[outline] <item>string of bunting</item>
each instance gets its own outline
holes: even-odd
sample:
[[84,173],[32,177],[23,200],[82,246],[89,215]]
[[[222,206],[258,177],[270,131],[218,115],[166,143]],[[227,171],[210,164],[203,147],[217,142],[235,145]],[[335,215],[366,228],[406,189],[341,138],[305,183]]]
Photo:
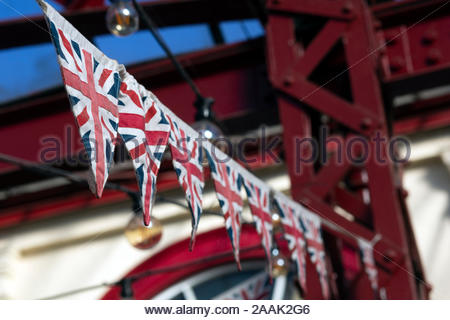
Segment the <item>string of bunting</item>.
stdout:
[[[233,249],[235,259],[240,269],[239,252],[240,227],[243,204],[240,189],[244,188],[263,248],[270,263],[273,237],[272,214],[272,202],[279,210],[285,237],[288,241],[292,260],[296,263],[300,287],[306,292],[306,257],[308,256],[317,269],[324,298],[330,298],[330,293],[321,228],[322,218],[300,204],[273,190],[266,184],[214,146],[160,102],[156,96],[142,86],[126,71],[124,66],[106,56],[83,36],[51,6],[43,0],[37,0],[45,15],[57,55],[66,89],[85,149],[90,161],[90,189],[97,197],[101,197],[107,180],[113,157],[115,145],[119,137],[123,140],[133,162],[138,182],[145,225],[149,225],[156,192],[156,180],[164,151],[169,146],[175,171],[180,185],[184,191],[192,217],[191,251],[195,242],[195,236],[202,213],[202,194],[204,186],[203,165],[205,156],[209,165],[217,196],[225,220],[225,224]],[[373,288],[377,290],[377,275],[374,261],[372,243],[361,239],[360,244],[363,261]]]

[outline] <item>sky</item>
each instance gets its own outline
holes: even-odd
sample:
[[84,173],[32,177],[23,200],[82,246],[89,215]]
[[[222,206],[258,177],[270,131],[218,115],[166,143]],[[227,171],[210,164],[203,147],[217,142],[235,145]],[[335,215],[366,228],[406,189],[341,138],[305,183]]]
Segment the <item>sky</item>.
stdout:
[[[49,37],[49,42],[44,44],[0,50],[0,68],[3,72],[4,76],[0,78],[0,105],[9,101],[61,85],[62,81],[54,49]],[[94,43],[108,56],[126,65],[163,57],[164,53],[148,31],[140,31],[130,36],[119,38],[112,35],[102,35],[94,38]],[[160,32],[172,50],[176,54],[184,53],[212,47],[214,43],[206,24],[162,28]],[[226,43],[238,42],[261,36],[264,31],[258,20],[250,20],[230,21],[221,23],[220,27],[224,35]],[[0,20],[23,18],[42,14],[35,0],[0,0]],[[52,1],[48,0],[57,10],[62,11],[61,7]]]

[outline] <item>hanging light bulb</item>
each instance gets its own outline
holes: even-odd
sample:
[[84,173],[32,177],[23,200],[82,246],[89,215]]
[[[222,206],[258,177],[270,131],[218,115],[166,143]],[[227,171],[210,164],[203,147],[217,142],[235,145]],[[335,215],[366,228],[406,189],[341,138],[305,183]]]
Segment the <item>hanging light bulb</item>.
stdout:
[[283,230],[282,225],[282,218],[281,220],[282,215],[281,215],[279,206],[277,204],[276,206],[276,201],[274,200],[274,196],[273,191],[270,192],[270,196],[269,198],[273,200],[271,201],[270,202],[270,206],[272,225],[273,229],[273,233],[276,234],[282,231]]
[[223,137],[224,135],[221,129],[217,124],[214,115],[212,111],[212,106],[214,103],[214,99],[210,98],[205,98],[200,95],[194,103],[194,104],[197,109],[197,113],[195,114],[195,118],[196,122],[192,126],[195,130],[201,134],[206,139],[211,141],[220,137]]
[[[195,116],[196,122],[192,124],[192,128],[194,128],[201,136],[203,138],[210,141],[211,143],[216,144],[214,143],[218,138],[225,137],[221,129],[218,125],[214,115],[212,111],[212,106],[215,100],[211,98],[206,98],[199,96],[194,104],[197,109]],[[203,167],[209,167],[208,159],[204,155],[202,163]],[[223,146],[216,146],[220,151],[226,152]]]
[[113,34],[117,36],[127,36],[137,31],[139,26],[139,17],[137,12],[130,0],[110,0],[111,4],[107,11],[106,16],[106,21],[109,31]]
[[219,126],[214,123],[213,121],[206,119],[195,122],[192,126],[193,128],[202,135],[202,137],[206,138],[208,140],[213,140],[223,136],[223,133]]
[[[192,126],[202,137],[208,140],[215,145],[214,141],[219,138],[224,136],[222,130],[215,123],[210,120],[205,119],[195,122]],[[208,167],[209,165],[207,157],[206,158],[205,153],[202,160],[203,167]],[[225,146],[219,144],[215,146],[221,151],[226,153]]]
[[288,274],[288,262],[286,258],[276,246],[275,248],[273,248],[271,252],[272,254],[272,264],[273,276],[277,277]]
[[134,215],[128,224],[125,230],[125,235],[130,244],[134,247],[140,249],[149,249],[155,246],[160,240],[162,236],[163,227],[160,221],[156,218],[152,217],[150,224],[148,227],[145,226],[141,215]]
[[280,213],[274,212],[276,213],[272,213],[271,218],[272,220],[273,232],[276,233],[280,232],[282,229],[281,216],[278,214]]

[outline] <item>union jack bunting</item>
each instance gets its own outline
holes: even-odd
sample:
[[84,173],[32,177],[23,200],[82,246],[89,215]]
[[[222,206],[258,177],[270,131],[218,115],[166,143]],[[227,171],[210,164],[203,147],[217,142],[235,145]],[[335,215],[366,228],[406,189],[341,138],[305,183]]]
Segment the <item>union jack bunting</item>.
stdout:
[[89,160],[91,177],[90,182],[90,190],[100,198],[108,177],[109,169],[112,162],[118,126],[118,97],[121,80],[117,71],[119,67],[116,61],[111,60],[104,55],[89,42],[70,24],[49,5],[42,1],[38,1],[44,11],[50,32],[56,51],[66,89],[85,149]]
[[239,254],[240,224],[241,214],[242,216],[243,202],[240,193],[242,183],[242,179],[237,171],[232,167],[220,161],[216,161],[210,153],[206,150],[206,154],[209,164],[215,187],[217,197],[225,219],[226,229],[231,241],[236,261],[240,270],[241,268]]
[[[145,124],[146,150],[149,157],[150,167],[149,165],[150,171],[149,170],[151,184],[147,182],[148,180],[138,171],[138,180],[139,184],[146,184],[148,189],[148,194],[144,193],[146,197],[143,203],[144,208],[150,207],[147,211],[151,214],[151,208],[153,205],[156,194],[156,185],[157,177],[166,146],[167,146],[170,133],[170,125],[168,120],[161,108],[161,104],[157,98],[143,87],[140,85],[140,94],[142,98],[145,116],[144,120]],[[146,215],[144,221],[146,225],[148,225],[150,217]]]
[[[256,223],[256,229],[261,238],[262,244],[269,262],[271,262],[272,236],[272,219],[270,209],[270,190],[266,184],[257,185],[253,182],[247,179],[243,178],[244,185],[247,195],[250,208],[254,219]],[[268,270],[272,273],[271,263]]]
[[306,248],[304,234],[304,228],[300,217],[300,213],[297,206],[293,202],[282,195],[277,194],[275,197],[275,203],[281,215],[281,221],[284,232],[284,236],[288,242],[289,248],[291,251],[291,258],[296,263],[299,283],[304,292],[307,292],[306,281],[306,261],[305,252]]
[[321,232],[321,221],[319,217],[305,209],[301,213],[303,219],[303,223],[305,228],[305,235],[307,246],[307,250],[310,256],[311,262],[315,264],[319,277],[323,295],[325,299],[330,299],[330,291],[327,276],[327,272],[325,258],[325,254]]
[[[202,149],[197,140],[193,135],[186,132],[187,126],[178,122],[167,115],[170,126],[169,144],[172,155],[173,165],[177,175],[180,184],[184,191],[192,217],[192,228],[191,239],[189,249],[192,250],[195,242],[195,236],[200,218],[202,213],[202,195],[204,186],[204,182],[202,162]],[[180,124],[184,126],[186,128],[181,128]]]
[[247,280],[221,294],[213,299],[218,300],[264,300],[269,299],[272,289],[270,278],[265,272],[261,272]]
[[[142,86],[140,86],[140,93],[144,104],[145,118],[145,131],[147,143],[147,147],[154,163],[155,168],[159,169],[169,138],[171,127],[168,118],[163,110],[164,107],[157,97],[147,90]],[[158,170],[152,170],[157,174]]]
[[[202,196],[204,185],[202,153],[204,148],[209,151],[213,146],[207,141],[202,145],[197,138],[201,136],[163,105],[152,93],[141,86],[128,74],[123,66],[107,57],[84,37],[54,9],[43,0],[37,0],[45,15],[57,55],[66,89],[90,165],[90,187],[93,193],[101,197],[113,159],[115,143],[119,134],[131,156],[138,179],[145,224],[149,225],[152,206],[156,191],[156,180],[165,149],[169,143],[174,167],[180,184],[184,191],[192,217],[192,229],[190,247],[192,251],[202,211]],[[240,217],[242,213],[242,200],[240,196],[240,188],[243,183],[250,207],[267,259],[271,262],[272,239],[271,188],[234,162],[224,164],[212,160],[208,152],[208,157],[217,195],[224,215],[227,231],[231,240],[236,260],[239,266]],[[305,261],[305,247],[319,274],[324,298],[330,297],[325,259],[325,254],[321,232],[321,221],[319,217],[284,197],[278,203],[291,254],[297,265],[300,284],[306,290]],[[373,248],[364,243],[360,244],[363,260],[373,288],[377,288],[377,270],[373,261]]]
[[[141,97],[139,85],[133,77],[129,75],[121,84],[119,98],[119,112],[120,118],[118,131],[132,159],[138,180],[138,184],[141,196],[141,204],[144,216],[144,222],[147,227],[150,223],[150,216],[156,193],[156,181],[162,155],[167,144],[169,133],[169,124],[155,104],[147,95]],[[155,121],[155,125],[149,125]]]
[[373,247],[371,243],[367,241],[362,239],[358,239],[358,244],[360,249],[362,260],[364,264],[366,274],[367,274],[371,284],[372,289],[375,291],[378,289],[378,273],[377,271],[373,254]]

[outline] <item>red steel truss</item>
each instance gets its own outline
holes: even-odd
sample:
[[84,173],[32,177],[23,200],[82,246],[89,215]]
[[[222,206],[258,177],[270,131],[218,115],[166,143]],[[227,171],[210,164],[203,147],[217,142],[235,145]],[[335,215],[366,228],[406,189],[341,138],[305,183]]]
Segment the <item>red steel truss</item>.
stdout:
[[[307,164],[301,161],[311,155],[313,147],[301,149],[299,154],[299,139],[319,137],[319,127],[326,129],[328,133],[345,144],[357,134],[371,141],[377,133],[384,137],[389,137],[391,131],[385,109],[381,87],[379,44],[376,21],[371,11],[363,0],[273,0],[266,3],[269,13],[267,28],[267,57],[271,82],[279,92],[278,101],[280,116],[284,129],[284,147],[292,185],[292,196],[334,223],[357,235],[367,234],[382,239],[375,247],[375,256],[392,266],[389,270],[379,265],[381,296],[390,299],[408,299],[427,298],[428,294],[422,268],[404,200],[404,193],[400,182],[400,170],[391,163],[377,164],[375,149],[364,163],[356,165],[347,161],[336,161],[339,150],[323,150],[329,159],[323,158],[324,154]],[[329,255],[330,280],[336,298],[373,298],[372,288],[364,277],[354,278],[347,270],[349,247],[353,245],[353,255],[357,253],[357,246],[331,233],[331,227],[326,242]],[[321,290],[317,289],[307,293],[307,298],[316,298]],[[386,156],[386,152],[380,148],[381,156]],[[388,79],[392,74],[385,74]]]

